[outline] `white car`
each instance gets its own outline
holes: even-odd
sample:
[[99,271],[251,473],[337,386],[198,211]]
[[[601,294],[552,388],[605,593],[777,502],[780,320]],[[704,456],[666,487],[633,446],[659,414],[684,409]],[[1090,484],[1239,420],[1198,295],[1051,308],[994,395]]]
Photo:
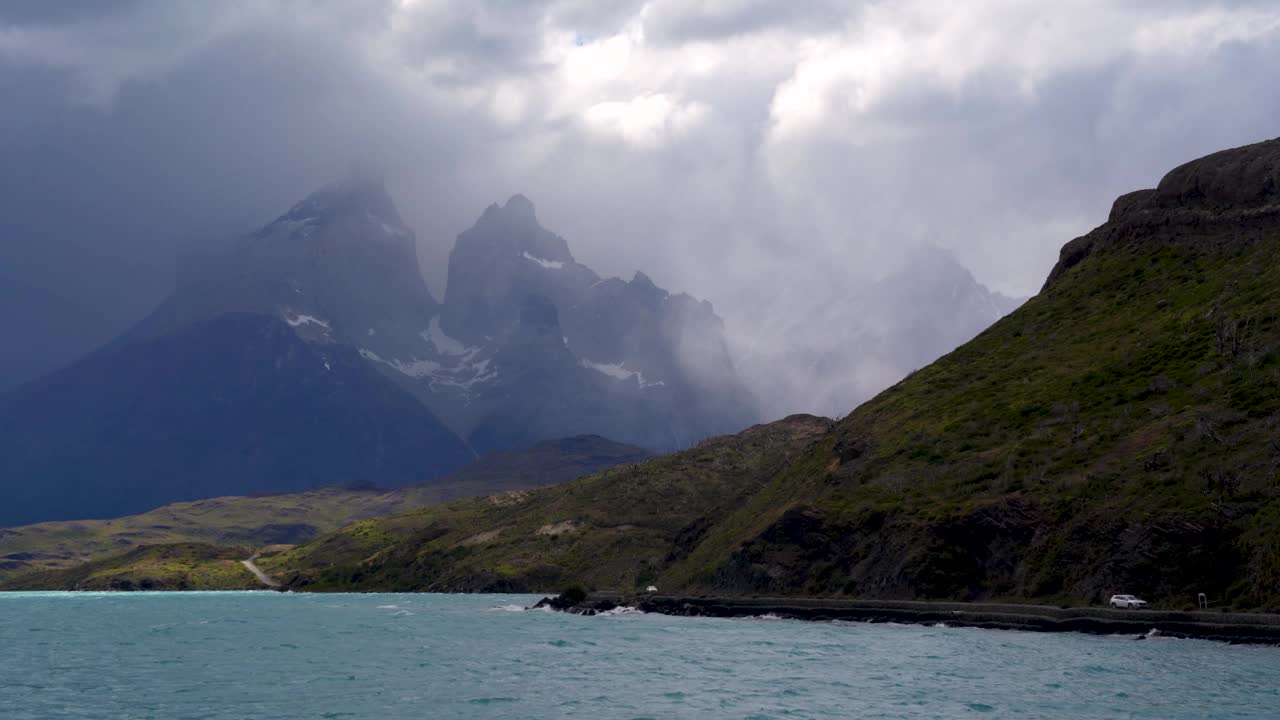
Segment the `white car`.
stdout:
[[1132,595],[1122,594],[1118,595],[1113,595],[1110,599],[1109,604],[1111,608],[1130,609],[1142,609],[1147,607],[1148,603]]

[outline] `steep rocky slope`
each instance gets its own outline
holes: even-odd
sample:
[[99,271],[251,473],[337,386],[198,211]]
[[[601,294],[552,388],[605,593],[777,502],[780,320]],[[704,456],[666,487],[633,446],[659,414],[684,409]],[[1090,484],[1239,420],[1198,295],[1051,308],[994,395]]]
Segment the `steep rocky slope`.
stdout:
[[[521,447],[545,438],[592,433],[655,449],[669,450],[687,447],[707,436],[740,430],[756,419],[754,397],[741,381],[725,344],[723,324],[709,303],[660,288],[641,272],[631,280],[603,278],[574,258],[566,240],[541,226],[531,200],[516,194],[504,204],[488,206],[473,227],[460,234],[450,256],[447,294],[430,332],[436,355],[423,348],[410,355],[380,356],[384,364],[429,385],[425,400],[481,453]],[[477,369],[460,384],[439,373],[452,362]]]

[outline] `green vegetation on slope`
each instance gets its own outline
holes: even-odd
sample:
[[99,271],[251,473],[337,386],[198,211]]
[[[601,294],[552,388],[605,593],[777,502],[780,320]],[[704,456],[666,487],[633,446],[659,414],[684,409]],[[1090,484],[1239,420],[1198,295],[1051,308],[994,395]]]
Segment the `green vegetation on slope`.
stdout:
[[209,545],[198,543],[179,543],[164,545],[139,547],[123,554],[85,563],[67,570],[31,573],[0,583],[0,590],[40,589],[45,590],[215,590],[260,589],[261,584],[239,560],[247,557],[248,550],[242,547]]
[[121,553],[138,546],[189,542],[256,547],[303,542],[338,528],[354,520],[408,510],[436,500],[435,494],[413,488],[395,491],[328,489],[261,497],[226,497],[167,505],[148,512],[116,519],[48,522],[0,531],[0,580],[35,571],[72,568],[87,561]]
[[906,598],[1034,598],[1097,602],[1114,592],[1138,592],[1171,605],[1189,605],[1201,591],[1220,604],[1247,607],[1280,605],[1280,226],[1280,140],[1212,155],[1172,171],[1157,188],[1120,197],[1107,224],[1067,245],[1044,291],[977,338],[860,407],[836,427],[827,445],[806,459],[801,477],[783,477],[766,507],[750,509],[722,523],[676,578],[683,587],[731,592],[844,594]]
[[302,543],[355,521],[406,511],[455,499],[512,490],[530,489],[579,477],[614,465],[638,462],[650,456],[648,451],[595,436],[583,436],[542,442],[526,450],[494,453],[437,482],[388,491],[384,490],[327,488],[304,492],[255,497],[225,497],[166,505],[146,513],[114,519],[49,522],[0,530],[0,581],[37,571],[73,568],[89,560],[112,556],[138,546],[193,542],[259,548],[270,545]]
[[437,506],[398,516],[359,522],[307,545],[259,560],[261,567],[294,587],[307,589],[521,591],[557,589],[567,579],[594,588],[642,588],[683,557],[715,522],[754,494],[794,457],[832,426],[828,419],[797,416],[736,435],[708,440],[694,449],[634,465],[618,467],[588,478],[530,492],[519,491]]
[[748,592],[845,593],[893,597],[1101,599],[1110,592],[1137,591],[1173,603],[1190,603],[1199,592],[1243,607],[1277,603],[1280,562],[1280,355],[1280,235],[1223,256],[1177,247],[1090,257],[1025,306],[966,345],[859,408],[835,428],[829,449],[808,461],[826,466],[821,478],[771,506],[775,516],[764,528],[757,520],[746,534],[723,525],[718,549],[688,581],[699,587]]

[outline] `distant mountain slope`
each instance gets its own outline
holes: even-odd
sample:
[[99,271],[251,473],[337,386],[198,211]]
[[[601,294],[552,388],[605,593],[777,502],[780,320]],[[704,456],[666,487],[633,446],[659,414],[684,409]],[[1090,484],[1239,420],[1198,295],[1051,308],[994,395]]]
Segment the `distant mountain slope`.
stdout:
[[393,490],[330,488],[256,497],[232,496],[170,504],[140,514],[105,520],[57,521],[0,529],[0,580],[37,570],[67,569],[138,546],[190,542],[258,548],[270,545],[301,543],[357,520],[387,515],[446,501],[513,490],[527,490],[571,480],[612,466],[636,464],[650,457],[648,451],[595,436],[582,436],[544,442],[522,451],[502,452],[480,459],[445,478]]
[[556,589],[568,581],[627,591],[653,581],[667,592],[838,595],[890,598],[1026,598],[1096,602],[1113,592],[1136,592],[1169,606],[1189,605],[1200,591],[1218,603],[1240,607],[1280,607],[1280,291],[1280,139],[1211,156],[1173,170],[1155,190],[1120,198],[1106,224],[1068,245],[1042,293],[963,346],[859,407],[831,430],[813,420],[758,428],[644,465],[524,495],[491,497],[358,524],[268,560],[276,575],[315,589]]
[[64,370],[0,397],[0,525],[15,525],[50,519],[114,517],[144,511],[170,502],[230,494],[297,490],[329,484],[373,481],[393,485],[442,476],[466,464],[473,456],[463,443],[409,395],[372,368],[351,348],[305,343],[285,322],[267,316],[231,313],[144,341],[113,345]]
[[413,496],[419,505],[448,501],[464,497],[476,497],[514,490],[526,490],[560,483],[593,474],[607,468],[640,463],[655,456],[647,450],[594,435],[585,435],[540,442],[521,450],[495,452],[485,456],[445,478],[403,489]]

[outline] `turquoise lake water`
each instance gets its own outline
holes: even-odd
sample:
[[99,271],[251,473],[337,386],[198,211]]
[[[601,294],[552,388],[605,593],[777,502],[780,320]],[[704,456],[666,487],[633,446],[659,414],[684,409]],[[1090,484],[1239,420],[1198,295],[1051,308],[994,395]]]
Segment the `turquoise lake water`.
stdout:
[[0,593],[0,717],[9,720],[64,718],[152,718],[167,720],[242,718],[1081,718],[1280,718],[1280,649],[1186,640],[1121,638],[890,625],[680,618],[635,614],[591,618],[519,610],[537,598],[487,595],[293,595],[266,593],[114,594]]

